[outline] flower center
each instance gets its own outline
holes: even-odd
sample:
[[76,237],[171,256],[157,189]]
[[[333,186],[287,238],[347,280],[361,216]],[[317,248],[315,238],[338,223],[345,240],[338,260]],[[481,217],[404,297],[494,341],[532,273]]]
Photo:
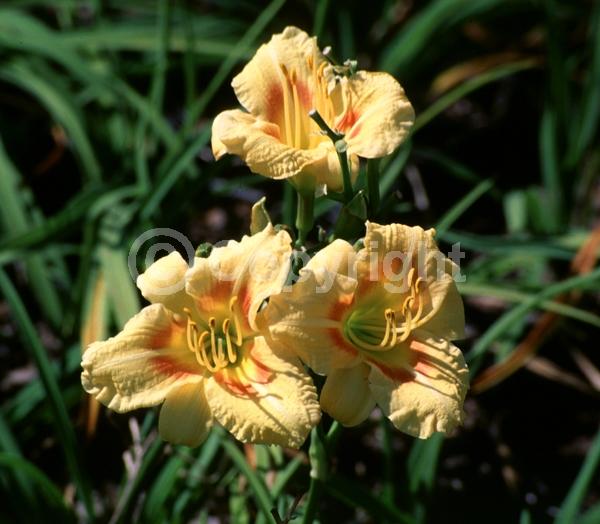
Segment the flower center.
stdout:
[[[335,114],[333,104],[328,91],[328,84],[324,71],[327,66],[326,62],[317,63],[310,54],[306,59],[309,72],[308,79],[299,78],[296,70],[287,68],[285,64],[279,64],[282,75],[283,117],[280,122],[281,142],[297,149],[314,149],[322,142],[328,140],[308,115],[310,110],[316,109],[329,125],[334,126]],[[348,101],[344,99],[344,106]]]
[[189,309],[185,307],[184,311],[188,317],[186,333],[188,348],[194,353],[199,364],[211,372],[215,372],[236,362],[243,343],[243,338],[241,326],[236,309],[238,298],[235,296],[230,299],[229,308],[230,315],[219,324],[214,316],[209,317],[207,328],[201,331],[193,319]]
[[381,313],[381,308],[375,307],[357,309],[350,314],[344,325],[344,334],[348,340],[358,348],[367,351],[387,351],[407,340],[413,330],[418,326],[423,314],[423,300],[419,293],[419,288],[424,281],[421,277],[415,278],[415,269],[411,268],[408,273],[407,278],[408,289],[401,304],[398,308],[387,307]]

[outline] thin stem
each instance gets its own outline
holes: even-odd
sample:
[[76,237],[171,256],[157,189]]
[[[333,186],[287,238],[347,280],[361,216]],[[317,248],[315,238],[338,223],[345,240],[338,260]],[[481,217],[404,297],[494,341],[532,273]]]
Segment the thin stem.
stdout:
[[331,139],[334,144],[339,140],[343,139],[344,135],[336,132],[330,128],[318,111],[315,109],[313,109],[308,112],[309,117],[313,119],[317,124],[327,135]]
[[309,454],[311,467],[310,476],[311,477],[307,500],[304,510],[303,524],[310,524],[314,522],[318,507],[318,503],[323,489],[323,484],[326,479],[327,467],[327,455],[320,430],[320,426],[312,429],[311,436],[311,441],[309,449]]
[[379,172],[379,159],[369,159],[367,163],[367,186],[368,194],[369,214],[369,218],[375,218],[379,210],[380,202]]
[[347,203],[351,201],[354,196],[354,192],[352,186],[350,170],[346,149],[346,143],[342,140],[338,140],[335,144],[336,150],[342,171],[343,180],[344,196]]
[[350,202],[354,196],[351,179],[350,169],[346,152],[347,146],[344,140],[344,134],[335,131],[331,129],[316,109],[312,109],[308,114],[317,124],[320,128],[330,139],[333,143],[336,150],[342,171],[344,195],[346,203]]
[[303,192],[298,192],[296,223],[296,227],[298,231],[298,235],[297,246],[300,247],[305,245],[308,234],[312,229],[314,224],[314,190]]

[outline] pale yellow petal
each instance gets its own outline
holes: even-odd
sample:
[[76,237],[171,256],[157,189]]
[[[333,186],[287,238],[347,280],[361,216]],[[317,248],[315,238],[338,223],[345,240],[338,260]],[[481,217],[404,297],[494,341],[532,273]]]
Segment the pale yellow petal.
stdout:
[[316,270],[323,269],[332,274],[339,274],[356,278],[355,269],[356,258],[356,253],[352,245],[346,241],[341,239],[336,239],[333,242],[317,252],[304,267],[308,270]]
[[328,173],[329,160],[328,156],[336,155],[332,143],[325,142],[318,147],[311,149],[298,149],[282,143],[279,129],[276,125],[239,110],[229,110],[221,113],[214,120],[212,129],[213,143],[213,152],[216,158],[220,158],[225,153],[233,154],[239,156],[253,172],[274,179],[286,179],[299,175],[304,175],[314,180],[312,184],[318,183],[319,174],[323,172],[329,177],[333,176]]
[[219,307],[228,307],[230,299],[235,296],[251,329],[256,329],[255,320],[259,308],[266,298],[282,289],[290,269],[291,239],[286,231],[276,231],[270,223],[261,232],[251,236],[244,236],[240,242],[231,240],[224,247],[215,247],[208,258],[196,260],[194,267],[189,270],[186,276],[186,290],[195,300],[198,308],[210,312]]
[[220,372],[207,380],[205,392],[214,418],[239,440],[245,442],[280,445],[285,447],[298,448],[302,445],[311,429],[320,421],[320,410],[315,389],[310,378],[297,359],[276,356],[262,337],[256,337],[252,351],[246,349],[241,363],[235,366],[235,371]]
[[183,311],[183,307],[189,307],[189,299],[185,291],[185,276],[186,272],[189,268],[188,264],[178,252],[172,251],[169,255],[162,257],[154,262],[144,273],[138,276],[137,281],[137,285],[143,295],[149,302],[162,304],[173,311],[181,314]]
[[344,108],[337,112],[338,116],[335,127],[344,133],[349,153],[365,158],[379,158],[390,154],[406,139],[414,121],[414,111],[401,86],[392,76],[386,73],[359,71],[350,77],[342,79],[332,95],[336,103]]
[[440,251],[434,239],[435,229],[425,230],[418,226],[412,227],[400,224],[381,225],[371,222],[366,223],[365,247],[358,255],[360,268],[359,273],[368,273],[383,283],[382,289],[388,293],[390,304],[401,303],[407,294],[406,280],[411,267],[415,272],[415,278],[420,277],[423,281],[419,286],[419,299],[422,303],[421,319],[416,324],[442,338],[454,339],[461,338],[464,333],[464,317],[462,301],[453,278],[456,265]]
[[428,291],[432,306],[429,314],[425,320],[420,324],[420,328],[442,338],[453,340],[461,339],[465,337],[465,322],[463,302],[455,282],[451,275],[455,264],[448,259],[446,259],[447,272],[439,276],[435,281],[430,283],[428,287]]
[[356,280],[334,272],[330,272],[324,267],[313,270],[304,268],[301,272],[301,279],[289,289],[284,290],[281,294],[271,297],[267,306],[260,316],[260,327],[268,331],[269,342],[273,343],[278,352],[292,353],[298,356],[317,373],[329,373],[332,369],[356,365],[360,358],[356,348],[346,340],[343,333],[343,318],[352,303],[356,286]]
[[205,396],[204,384],[200,382],[187,384],[172,389],[167,395],[164,403],[161,408],[159,418],[159,433],[162,439],[174,444],[180,444],[188,446],[198,446],[205,440],[209,433],[212,425],[212,415]]
[[468,371],[462,354],[458,348],[445,339],[436,338],[425,332],[418,332],[408,345],[410,366],[405,365],[406,355],[399,355],[400,366],[394,369],[393,366],[373,365],[370,376],[371,390],[378,404],[398,429],[418,438],[427,438],[436,432],[449,433],[463,420],[463,403],[468,387]]
[[334,370],[328,375],[320,396],[320,403],[323,411],[345,426],[354,426],[359,424],[367,418],[375,406],[375,400],[370,390],[369,379],[370,367],[364,364],[360,364],[351,368]]
[[286,27],[282,33],[275,34],[268,43],[261,46],[251,60],[233,80],[232,85],[238,99],[244,108],[253,114],[284,127],[284,94],[287,87],[286,73],[294,75],[301,107],[305,114],[314,106],[312,101],[314,89],[309,59],[317,70],[326,60],[317,47],[316,38],[295,27]]
[[185,340],[185,324],[183,320],[175,318],[173,313],[160,304],[156,304],[146,307],[129,321],[118,335],[102,342],[96,342],[90,345],[83,355],[82,362],[83,371],[81,377],[84,389],[105,405],[119,412],[124,412],[161,403],[172,388],[185,384],[199,382],[202,377],[202,371],[193,355],[187,348]]

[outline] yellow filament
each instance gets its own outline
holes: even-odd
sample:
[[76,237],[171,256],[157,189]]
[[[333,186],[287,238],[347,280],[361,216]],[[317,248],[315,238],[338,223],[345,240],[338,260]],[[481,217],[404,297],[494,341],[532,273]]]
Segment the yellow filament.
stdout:
[[237,301],[237,296],[230,301],[230,309],[233,314],[233,324],[236,330],[236,340],[232,342],[230,330],[232,322],[230,318],[226,318],[222,324],[222,332],[224,336],[217,336],[217,322],[215,317],[210,317],[208,323],[209,328],[200,333],[197,325],[193,320],[189,309],[184,308],[184,312],[188,316],[188,320],[186,332],[186,339],[188,347],[195,355],[197,362],[211,372],[215,372],[237,361],[237,352],[243,343],[243,339],[238,318],[234,311],[234,307]]
[[294,130],[295,134],[294,139],[294,147],[298,148],[302,148],[303,143],[302,124],[302,110],[297,89],[297,85],[293,81],[292,86],[293,103],[294,107]]
[[222,328],[226,338],[227,356],[229,363],[235,363],[237,359],[237,353],[233,350],[230,333],[229,334],[230,320],[228,317],[223,323]]
[[243,337],[241,328],[238,316],[236,313],[235,308],[238,302],[238,296],[233,296],[230,301],[229,309],[232,314],[236,335],[234,345],[240,346],[243,341]]
[[[394,308],[386,308],[384,313],[385,329],[381,324],[374,325],[368,312],[363,312],[362,318],[366,318],[364,322],[359,321],[353,324],[351,319],[344,331],[349,341],[361,349],[372,351],[386,351],[407,340],[413,330],[417,327],[422,315],[424,302],[419,295],[419,286],[424,283],[424,279],[419,277],[415,280],[415,269],[411,268],[407,275],[408,293],[401,304],[400,311],[402,316],[400,321]],[[375,345],[365,341],[354,331],[358,328],[362,331],[384,333],[379,345]],[[415,311],[415,300],[417,302]]]
[[293,103],[290,99],[289,86],[289,74],[285,64],[280,64],[280,67],[284,76],[284,80],[282,83],[283,98],[284,108],[283,107],[285,126],[285,138],[284,142],[293,146],[294,141],[292,121],[291,122],[292,117]]

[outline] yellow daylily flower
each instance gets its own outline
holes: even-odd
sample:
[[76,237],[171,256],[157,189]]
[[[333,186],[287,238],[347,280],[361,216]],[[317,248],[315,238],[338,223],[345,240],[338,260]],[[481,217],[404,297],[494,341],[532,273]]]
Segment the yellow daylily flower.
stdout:
[[420,438],[426,438],[435,432],[449,433],[463,418],[462,408],[468,385],[467,367],[459,349],[449,341],[463,337],[464,319],[462,301],[452,278],[456,265],[439,251],[434,240],[435,231],[395,224],[382,226],[368,221],[364,246],[358,253],[345,241],[337,240],[319,252],[301,272],[301,279],[287,292],[271,297],[268,307],[261,313],[260,321],[270,333],[268,342],[283,350],[290,348],[316,372],[328,375],[320,399],[323,410],[345,425],[351,426],[363,422],[376,403],[399,430]]
[[334,146],[308,114],[313,108],[318,111],[330,128],[344,134],[353,173],[358,169],[357,156],[368,158],[382,157],[394,151],[406,137],[414,119],[414,111],[399,83],[387,73],[359,71],[343,75],[330,63],[318,48],[316,38],[295,27],[287,27],[282,33],[274,35],[268,43],[261,46],[252,59],[233,80],[232,86],[239,101],[245,110],[227,110],[217,116],[212,127],[212,149],[217,159],[227,153],[239,155],[253,172],[275,179],[289,179],[300,191],[329,190],[340,191],[343,185],[339,161]]
[[83,355],[82,383],[85,390],[110,408],[120,412],[162,404],[159,420],[159,433],[163,439],[177,444],[198,445],[205,439],[214,421],[225,427],[240,441],[298,447],[303,443],[309,431],[320,420],[320,410],[314,385],[296,357],[275,354],[256,326],[257,311],[267,297],[281,290],[289,270],[291,239],[285,231],[277,232],[269,223],[261,232],[213,249],[208,258],[196,258],[191,269],[176,251],[156,261],[137,281],[140,291],[152,304],[131,319],[119,334],[109,340],[92,344]]

